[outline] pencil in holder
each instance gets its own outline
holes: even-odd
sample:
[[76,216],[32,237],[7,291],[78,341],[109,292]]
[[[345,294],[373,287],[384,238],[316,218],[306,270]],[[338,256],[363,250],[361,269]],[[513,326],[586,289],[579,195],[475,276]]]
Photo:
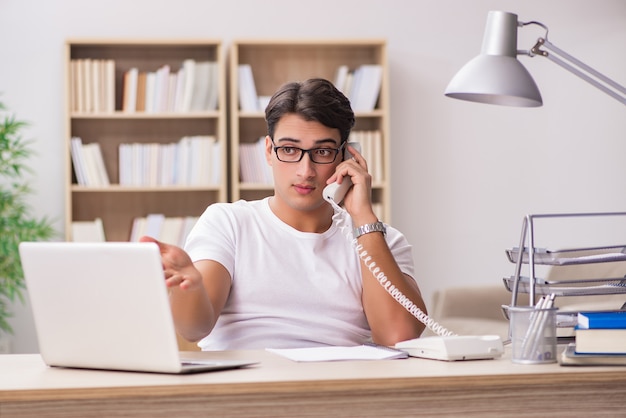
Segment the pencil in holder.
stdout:
[[530,306],[509,306],[508,310],[510,321],[510,328],[512,352],[512,362],[526,364],[530,364],[553,363],[557,361],[556,354],[557,343],[556,328],[556,313],[558,308],[554,307],[543,308]]

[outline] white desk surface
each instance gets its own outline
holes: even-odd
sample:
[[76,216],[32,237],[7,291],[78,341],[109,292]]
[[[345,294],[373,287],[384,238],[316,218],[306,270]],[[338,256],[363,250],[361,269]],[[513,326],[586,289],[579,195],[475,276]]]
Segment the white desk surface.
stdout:
[[[548,390],[555,392],[556,400],[560,395],[568,407],[578,400],[582,402],[581,393],[606,398],[601,400],[607,413],[613,413],[626,402],[626,367],[564,367],[557,364],[524,365],[511,363],[507,353],[502,359],[455,362],[449,362],[412,358],[404,360],[353,361],[298,363],[268,352],[261,351],[234,351],[210,353],[195,352],[184,353],[190,357],[205,357],[254,360],[260,363],[246,368],[189,375],[178,375],[51,368],[45,365],[38,354],[0,356],[0,416],[10,416],[11,407],[23,408],[31,403],[74,401],[79,409],[81,400],[92,402],[137,398],[148,399],[155,404],[166,398],[185,397],[187,407],[197,400],[229,403],[224,408],[233,413],[233,405],[240,405],[260,395],[276,409],[283,402],[290,406],[296,398],[313,411],[322,399],[344,399],[340,402],[356,402],[371,411],[384,405],[374,399],[394,399],[392,404],[377,412],[389,416],[404,416],[393,412],[419,407],[419,411],[438,411],[444,401],[448,411],[465,411],[464,415],[471,416],[473,408],[479,416],[488,416],[483,408],[488,404],[500,417],[518,411],[529,401],[548,407],[556,402],[553,396],[536,398]],[[258,407],[257,415],[280,416],[277,410]],[[255,414],[245,415],[240,407],[233,416],[255,416]],[[32,416],[42,416],[41,405]],[[337,410],[333,410],[334,416],[342,416]],[[366,406],[371,397],[372,406]]]

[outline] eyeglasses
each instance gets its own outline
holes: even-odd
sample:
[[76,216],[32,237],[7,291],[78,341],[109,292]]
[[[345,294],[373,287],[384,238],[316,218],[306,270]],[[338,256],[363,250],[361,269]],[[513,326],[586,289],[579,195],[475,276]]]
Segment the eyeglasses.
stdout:
[[[289,163],[295,163],[301,161],[305,153],[309,154],[311,161],[318,164],[330,164],[334,162],[339,152],[343,150],[345,143],[344,141],[339,148],[322,148],[304,149],[292,146],[274,146],[274,150],[279,161]],[[273,139],[272,140],[272,144],[274,144]]]

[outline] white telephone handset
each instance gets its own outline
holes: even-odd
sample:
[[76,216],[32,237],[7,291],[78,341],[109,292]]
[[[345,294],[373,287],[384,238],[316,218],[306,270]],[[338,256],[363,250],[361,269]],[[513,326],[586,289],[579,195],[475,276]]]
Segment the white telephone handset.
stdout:
[[[377,280],[389,294],[409,312],[434,332],[438,336],[424,337],[400,342],[394,347],[406,351],[410,356],[448,361],[459,360],[492,359],[503,355],[503,344],[501,339],[498,335],[475,336],[457,336],[436,322],[422,311],[390,282],[385,275],[362,247],[352,236],[352,232],[350,228],[345,235],[348,240],[355,246],[358,255]],[[341,184],[333,183],[326,186],[323,191],[323,197],[338,211],[344,211],[339,205],[352,185],[352,181],[349,176],[344,176]],[[348,229],[347,225],[341,225],[343,221],[336,212],[333,218],[342,230]],[[347,143],[361,153],[361,144],[354,142]],[[344,160],[353,157],[346,149]]]
[[[325,187],[323,191],[323,196],[327,201],[331,201],[339,205],[343,200],[346,194],[352,185],[353,185],[350,176],[344,176],[340,185],[336,182],[330,184]],[[353,147],[360,153],[362,152],[359,142],[348,142],[347,146],[348,145]],[[346,148],[345,152],[345,156],[344,160],[352,158],[352,154]]]

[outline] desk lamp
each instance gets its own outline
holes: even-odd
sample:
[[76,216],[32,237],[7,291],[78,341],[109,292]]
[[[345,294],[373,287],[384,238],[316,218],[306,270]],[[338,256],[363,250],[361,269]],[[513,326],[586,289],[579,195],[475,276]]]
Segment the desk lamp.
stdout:
[[[481,54],[470,61],[453,77],[445,91],[446,96],[463,100],[500,105],[527,107],[537,107],[542,105],[541,94],[531,75],[516,57],[517,55],[540,56],[545,57],[591,84],[626,105],[626,88],[612,80],[555,46],[547,40],[548,28],[543,24],[535,21],[525,22],[518,21],[516,14],[499,11],[489,11],[483,39]],[[529,51],[517,50],[517,28],[532,24],[545,28],[545,33]],[[540,48],[545,46],[546,50]]]

